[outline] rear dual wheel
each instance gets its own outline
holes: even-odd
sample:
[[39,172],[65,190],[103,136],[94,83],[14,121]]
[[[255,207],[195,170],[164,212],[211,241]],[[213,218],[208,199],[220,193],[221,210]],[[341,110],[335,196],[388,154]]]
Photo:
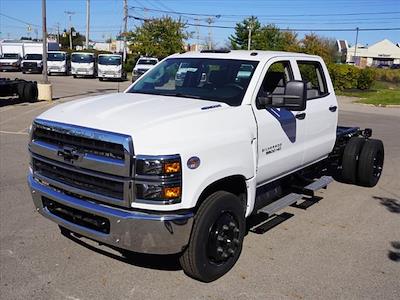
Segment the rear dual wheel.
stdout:
[[366,187],[374,187],[378,182],[382,173],[384,158],[384,149],[382,141],[374,139],[367,139],[359,137],[352,137],[349,141],[344,150],[342,162],[342,178],[345,182]]
[[218,191],[208,197],[200,206],[195,218],[189,244],[180,259],[181,265],[186,274],[198,280],[205,282],[210,282],[215,280],[227,273],[234,265],[240,256],[245,232],[245,213],[244,206],[238,197],[233,194],[223,191]]

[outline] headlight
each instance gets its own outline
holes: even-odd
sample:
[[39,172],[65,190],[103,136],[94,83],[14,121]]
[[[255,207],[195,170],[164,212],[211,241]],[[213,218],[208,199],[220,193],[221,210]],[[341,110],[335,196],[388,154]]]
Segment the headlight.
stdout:
[[157,157],[143,157],[138,156],[137,160],[136,169],[136,174],[141,175],[154,175],[165,176],[174,174],[181,173],[181,162],[180,157],[175,156]]
[[170,156],[138,156],[136,159],[136,194],[137,202],[143,202],[155,204],[171,204],[180,202],[182,193],[182,175],[181,160],[179,155],[172,155]]

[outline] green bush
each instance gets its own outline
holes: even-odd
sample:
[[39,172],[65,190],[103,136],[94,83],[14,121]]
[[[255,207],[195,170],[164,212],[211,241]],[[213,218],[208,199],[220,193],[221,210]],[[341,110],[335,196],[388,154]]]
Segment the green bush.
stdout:
[[340,91],[347,89],[370,89],[372,85],[375,78],[375,73],[372,68],[360,69],[352,65],[336,64],[330,64],[328,68],[335,90]]
[[132,72],[133,69],[135,65],[136,61],[133,57],[129,57],[128,55],[128,57],[125,64],[123,65],[124,71],[126,71],[128,73]]
[[370,68],[365,68],[367,69],[362,69],[359,75],[357,84],[357,88],[363,90],[365,90],[370,89],[374,81],[375,75],[375,71]]
[[376,69],[375,72],[376,72],[376,76],[375,79],[379,81],[384,81],[394,83],[400,83],[400,69]]

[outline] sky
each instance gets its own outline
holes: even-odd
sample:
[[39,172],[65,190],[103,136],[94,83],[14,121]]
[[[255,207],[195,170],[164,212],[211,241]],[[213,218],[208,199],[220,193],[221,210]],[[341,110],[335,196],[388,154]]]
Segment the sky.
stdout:
[[[233,27],[247,16],[253,15],[258,17],[262,24],[273,23],[280,28],[301,29],[307,30],[298,32],[300,38],[305,34],[314,30],[317,34],[330,38],[347,39],[350,45],[355,43],[356,32],[337,31],[338,29],[371,28],[400,28],[400,0],[261,0],[128,0],[129,12],[130,17],[146,18],[157,17],[168,14],[172,17],[176,18],[180,17],[189,24],[200,24],[199,31],[200,41],[204,43],[209,31],[207,27],[207,19],[211,18],[213,26]],[[18,39],[22,36],[41,37],[41,0],[0,0],[0,39]],[[115,37],[123,28],[123,0],[90,0],[90,39],[96,41],[103,41],[111,37]],[[47,26],[49,32],[56,32],[58,26],[61,32],[70,25],[66,12],[72,12],[71,18],[72,24],[78,31],[84,34],[86,26],[86,0],[47,0]],[[358,39],[359,43],[366,45],[371,44],[386,38],[395,43],[400,43],[400,30],[360,31]],[[226,45],[229,35],[235,31],[231,28],[211,28],[212,40],[220,47]],[[196,26],[188,25],[186,30],[193,33],[193,38],[189,42],[197,42]],[[128,30],[140,25],[142,21],[129,18]],[[316,29],[328,29],[329,31],[320,32]]]

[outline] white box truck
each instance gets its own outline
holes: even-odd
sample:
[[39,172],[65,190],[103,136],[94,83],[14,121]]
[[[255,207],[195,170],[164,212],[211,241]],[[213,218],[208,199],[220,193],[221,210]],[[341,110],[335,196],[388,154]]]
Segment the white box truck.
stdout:
[[23,43],[24,53],[24,57],[22,61],[22,72],[25,73],[42,73],[43,67],[43,61],[42,57],[43,53],[43,47],[42,43],[31,43],[25,42],[27,43]]
[[24,54],[23,44],[21,43],[16,43],[4,41],[0,43],[0,53],[1,51],[0,60],[0,71],[8,71],[6,70],[15,71],[20,71],[21,67],[21,61]]
[[100,81],[107,79],[120,79],[118,80],[126,79],[126,73],[123,69],[122,55],[118,54],[99,54],[98,57],[97,70],[97,74]]
[[73,76],[75,78],[79,76],[84,77],[96,77],[97,72],[96,67],[96,57],[94,53],[84,52],[75,52],[71,54],[71,73]]

